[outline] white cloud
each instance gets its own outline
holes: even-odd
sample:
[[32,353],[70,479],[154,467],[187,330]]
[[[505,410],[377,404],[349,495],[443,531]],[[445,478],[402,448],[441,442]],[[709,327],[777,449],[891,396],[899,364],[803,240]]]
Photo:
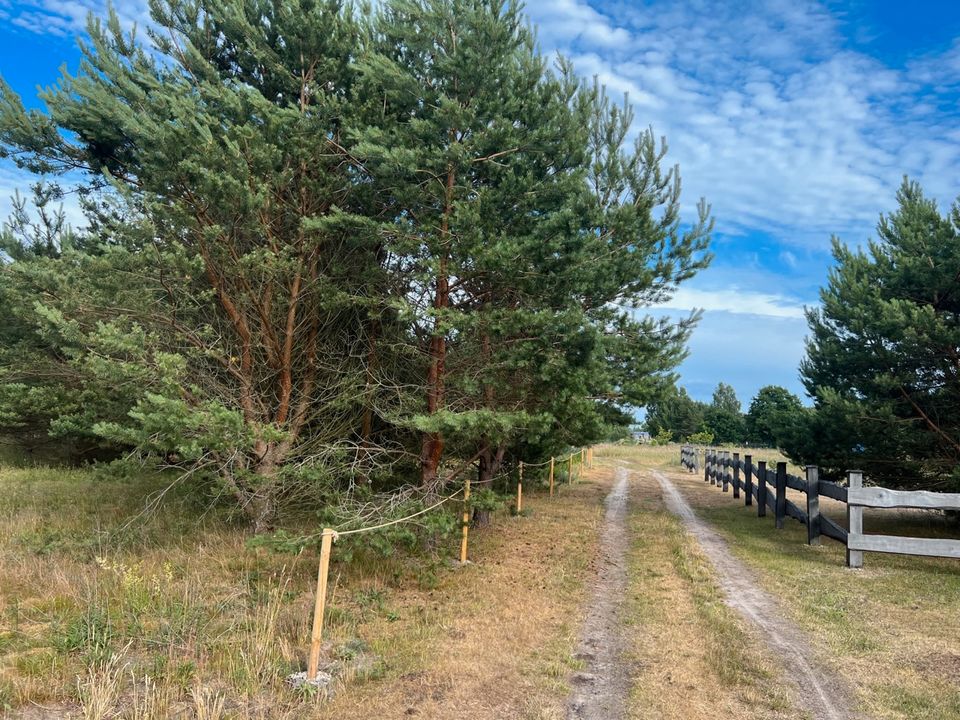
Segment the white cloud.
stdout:
[[[5,0],[1,4],[5,5],[4,11],[12,24],[38,34],[45,34],[63,37],[72,37],[85,30],[88,14],[93,13],[99,16],[106,15],[107,3],[100,0],[30,0],[13,3]],[[149,22],[148,4],[142,0],[114,0],[113,7],[125,26],[129,27],[135,24],[143,26]]]
[[[959,86],[960,42],[944,55],[922,58],[904,69],[894,69],[869,56],[844,49],[837,20],[821,2],[782,0],[760,4],[719,0],[662,1],[641,5],[625,2],[612,2],[593,18],[591,33],[575,31],[590,13],[585,1],[546,0],[528,5],[528,10],[541,27],[542,46],[573,57],[581,74],[599,76],[613,93],[628,92],[637,107],[637,125],[652,125],[670,141],[670,160],[680,162],[688,202],[703,196],[712,202],[720,231],[733,235],[758,230],[797,246],[824,247],[833,233],[855,242],[872,234],[880,210],[892,210],[895,190],[904,173],[920,181],[930,194],[950,202],[960,190],[960,120],[937,110]],[[597,38],[607,26],[609,35]]]
[[684,286],[677,291],[671,300],[659,307],[680,310],[690,310],[698,308],[710,312],[722,311],[737,314],[755,315],[782,318],[804,318],[804,305],[797,300],[781,295],[744,290],[735,285],[731,285],[725,288],[708,290]]
[[[25,173],[17,168],[8,161],[0,161],[0,226],[10,217],[13,207],[13,198],[17,192],[28,201],[28,210],[31,196],[30,187],[37,181],[36,177]],[[75,228],[79,228],[85,225],[86,221],[78,199],[75,193],[67,193],[63,200],[54,204],[62,208],[68,222]]]

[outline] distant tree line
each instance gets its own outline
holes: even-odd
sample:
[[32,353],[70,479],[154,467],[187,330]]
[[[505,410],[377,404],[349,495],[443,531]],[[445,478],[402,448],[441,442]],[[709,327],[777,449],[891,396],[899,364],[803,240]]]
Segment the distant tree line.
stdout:
[[753,446],[778,447],[796,432],[796,424],[802,422],[803,406],[799,398],[782,387],[772,385],[761,388],[752,400],[746,413],[742,412],[740,402],[731,386],[722,382],[715,388],[710,404],[692,399],[682,387],[672,389],[662,397],[647,406],[645,426],[653,438],[708,444],[748,444]]
[[[682,224],[679,170],[663,166],[666,146],[647,130],[634,136],[631,107],[611,103],[600,85],[578,81],[568,61],[543,58],[518,5],[498,0],[387,0],[368,16],[334,0],[288,3],[163,0],[153,3],[148,44],[123,29],[116,15],[91,20],[79,70],[42,94],[45,110],[30,109],[0,80],[0,154],[39,176],[34,208],[21,201],[0,237],[0,433],[29,445],[53,442],[83,458],[125,458],[217,484],[259,530],[273,525],[280,504],[295,497],[321,503],[328,492],[389,492],[410,482],[436,493],[450,473],[475,466],[485,482],[519,459],[537,460],[572,445],[596,442],[632,420],[627,408],[645,404],[669,387],[697,315],[673,323],[645,314],[709,262],[710,209]],[[53,209],[67,191],[78,194],[87,216],[84,229],[72,231]]]

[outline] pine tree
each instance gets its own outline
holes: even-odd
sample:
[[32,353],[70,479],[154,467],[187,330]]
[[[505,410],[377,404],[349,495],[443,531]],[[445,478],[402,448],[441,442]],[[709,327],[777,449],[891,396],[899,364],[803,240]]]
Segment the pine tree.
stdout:
[[79,72],[42,95],[50,114],[26,110],[7,84],[0,86],[0,140],[7,154],[28,170],[48,173],[85,171],[87,195],[114,209],[100,211],[95,222],[103,244],[95,253],[78,253],[70,261],[86,268],[93,297],[111,297],[104,305],[89,305],[80,292],[48,301],[44,319],[84,364],[129,392],[135,403],[129,419],[101,418],[94,428],[99,435],[180,465],[214,471],[260,529],[271,524],[286,462],[344,464],[366,382],[364,364],[354,347],[385,304],[380,240],[368,221],[377,211],[362,180],[363,169],[343,143],[351,121],[353,74],[350,64],[363,39],[354,15],[336,2],[159,2],[152,3],[154,53],[123,31],[114,12],[104,23],[92,19]]
[[856,466],[871,478],[889,485],[956,489],[960,484],[960,421],[956,412],[960,398],[960,215],[960,204],[955,204],[948,216],[942,216],[933,200],[926,198],[918,184],[905,180],[897,195],[898,211],[879,220],[878,240],[869,242],[864,250],[849,249],[834,238],[833,250],[836,263],[821,294],[821,307],[808,313],[811,335],[800,371],[808,392],[816,398],[816,413],[811,417],[806,437],[797,439],[790,451],[795,458],[825,466],[836,475]]
[[598,438],[604,424],[598,402],[644,402],[682,356],[682,346],[694,318],[677,326],[634,317],[633,308],[663,300],[674,287],[709,262],[704,252],[711,225],[706,206],[688,232],[679,230],[679,176],[660,169],[665,148],[657,148],[651,133],[642,133],[634,149],[625,147],[632,119],[629,109],[613,108],[599,88],[577,87],[567,66],[549,73],[516,4],[492,0],[436,0],[387,4],[379,14],[372,51],[361,63],[367,93],[396,124],[368,127],[356,150],[396,200],[398,211],[388,229],[390,251],[406,260],[410,285],[406,310],[416,321],[417,352],[425,358],[422,411],[410,420],[422,432],[421,473],[425,485],[434,482],[449,437],[458,436],[461,454],[478,456],[483,480],[494,474],[511,442],[520,437],[539,450]]
[[675,324],[644,315],[708,262],[709,210],[702,202],[693,224],[681,226],[679,171],[662,167],[667,148],[647,130],[631,142],[631,108],[611,104],[600,86],[581,84],[562,59],[555,69],[541,56],[517,4],[495,0],[391,0],[370,20],[333,1],[291,3],[155,0],[149,52],[110,15],[105,24],[93,20],[80,71],[43,95],[49,112],[28,111],[7,85],[0,85],[0,148],[23,167],[39,173],[85,173],[90,242],[64,251],[52,267],[23,262],[37,287],[54,277],[56,289],[42,294],[31,324],[54,343],[86,389],[115,388],[126,404],[73,419],[75,429],[189,472],[215,475],[261,530],[272,523],[278,498],[294,496],[308,477],[343,486],[380,479],[389,488],[403,482],[403,462],[417,456],[421,485],[437,491],[445,458],[462,467],[475,458],[487,480],[506,459],[530,458],[601,438],[607,423],[669,388],[696,315]]

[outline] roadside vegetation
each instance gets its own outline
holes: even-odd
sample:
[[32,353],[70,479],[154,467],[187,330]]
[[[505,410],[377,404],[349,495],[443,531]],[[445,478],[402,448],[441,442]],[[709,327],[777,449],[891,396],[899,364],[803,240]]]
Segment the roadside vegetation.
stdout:
[[316,553],[282,554],[250,548],[245,525],[226,508],[206,508],[182,488],[168,492],[162,504],[144,514],[141,494],[164,490],[168,481],[158,476],[122,481],[86,470],[36,469],[0,471],[0,706],[10,717],[163,720],[173,717],[264,719],[303,717],[357,718],[423,716],[504,717],[561,718],[588,569],[608,480],[601,472],[595,482],[561,486],[555,499],[529,485],[524,517],[513,517],[504,509],[493,513],[490,527],[473,532],[472,564],[459,568],[450,562],[456,542],[427,551],[365,554],[335,545],[327,619],[326,660],[334,664],[333,698],[324,701],[285,685],[284,677],[302,667],[308,643],[316,577]]
[[[755,508],[748,507],[678,467],[679,447],[640,446],[620,451],[639,465],[668,469],[697,513],[727,538],[731,551],[755,570],[762,587],[780,597],[789,616],[808,633],[811,641],[820,647],[822,660],[845,678],[855,690],[863,711],[870,717],[897,720],[948,720],[960,716],[960,632],[954,620],[960,610],[960,568],[955,560],[867,553],[863,570],[845,568],[845,547],[824,537],[820,547],[807,546],[805,527],[789,519],[783,530],[776,530],[772,518],[758,519]],[[952,520],[927,511],[868,511],[864,522],[868,532],[898,535],[957,537]],[[842,522],[841,505],[823,498],[821,508]],[[756,451],[758,458],[768,453]]]

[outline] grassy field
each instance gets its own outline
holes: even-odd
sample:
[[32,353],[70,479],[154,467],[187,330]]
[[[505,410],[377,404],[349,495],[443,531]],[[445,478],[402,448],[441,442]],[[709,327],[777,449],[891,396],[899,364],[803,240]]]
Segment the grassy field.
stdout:
[[[316,554],[283,555],[250,548],[246,531],[177,486],[155,504],[146,502],[167,484],[154,476],[128,482],[101,477],[93,471],[29,468],[0,470],[0,716],[13,718],[248,719],[452,717],[475,719],[557,720],[563,717],[569,674],[581,667],[571,654],[582,619],[606,494],[618,463],[640,470],[631,484],[629,582],[623,625],[634,684],[627,716],[633,720],[802,718],[778,662],[748,625],[724,603],[710,566],[676,518],[665,511],[658,486],[641,468],[656,467],[669,472],[699,513],[725,534],[734,553],[753,568],[765,589],[783,598],[792,619],[807,631],[825,662],[850,681],[863,711],[873,718],[941,720],[960,717],[960,566],[949,561],[868,554],[863,572],[844,568],[843,547],[826,539],[819,549],[806,546],[804,527],[790,520],[784,530],[678,466],[679,447],[608,446],[597,450],[597,467],[579,484],[562,486],[556,499],[528,491],[525,518],[498,511],[490,528],[472,533],[471,564],[460,568],[442,551],[417,558],[404,553],[378,559],[333,557],[324,658],[343,667],[333,698],[323,699],[285,686],[285,675],[304,667],[316,572]],[[868,514],[867,531],[946,535],[954,529],[931,515]],[[843,508],[824,501],[824,510],[838,515]],[[755,457],[775,461],[775,453],[755,451]]]
[[144,513],[145,501],[166,485],[158,477],[129,482],[101,478],[91,471],[34,468],[0,470],[0,713],[12,718],[127,718],[131,720],[246,718],[306,718],[433,717],[547,719],[561,717],[589,563],[608,482],[602,474],[590,482],[562,487],[556,500],[528,491],[529,516],[515,518],[498,511],[490,528],[472,533],[471,565],[456,568],[443,553],[414,559],[400,554],[377,561],[338,561],[334,547],[325,657],[345,667],[333,698],[324,702],[284,686],[285,675],[304,667],[316,574],[316,554],[280,555],[248,548],[246,532],[176,488],[154,509]]
[[[792,617],[822,650],[822,657],[855,688],[862,710],[871,718],[944,720],[960,718],[960,562],[950,560],[867,553],[863,571],[845,568],[845,547],[825,538],[821,547],[806,546],[806,528],[789,518],[784,530],[775,530],[772,517],[757,519],[755,508],[747,508],[697,476],[679,471],[679,447],[619,448],[616,453],[639,466],[655,466],[669,471],[697,512],[727,536],[732,552],[756,570],[762,585],[783,599]],[[923,536],[960,536],[960,529],[941,516],[926,512],[866,511],[866,532]],[[822,499],[823,510],[843,522],[843,505]],[[774,453],[754,451],[755,458],[774,460]]]

